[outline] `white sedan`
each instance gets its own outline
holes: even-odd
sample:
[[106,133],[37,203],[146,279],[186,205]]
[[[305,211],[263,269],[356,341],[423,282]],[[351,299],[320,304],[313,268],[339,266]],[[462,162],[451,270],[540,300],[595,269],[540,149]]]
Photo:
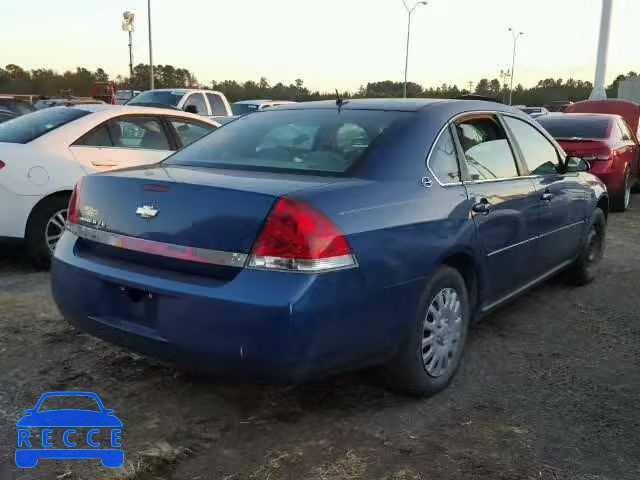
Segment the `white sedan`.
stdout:
[[0,240],[24,240],[31,258],[37,267],[46,268],[56,244],[64,229],[69,198],[75,184],[84,175],[120,168],[159,162],[175,151],[195,141],[218,127],[219,123],[202,116],[160,108],[102,105],[79,105],[71,107],[54,107],[34,112],[0,124]]

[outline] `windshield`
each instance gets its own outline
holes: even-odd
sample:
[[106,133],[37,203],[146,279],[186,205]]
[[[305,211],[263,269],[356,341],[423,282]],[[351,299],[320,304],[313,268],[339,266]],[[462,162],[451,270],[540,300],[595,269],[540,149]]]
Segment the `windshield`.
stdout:
[[540,113],[542,111],[541,108],[521,108],[521,111],[528,114],[536,113]]
[[259,109],[259,105],[254,104],[240,103],[233,103],[231,107],[233,115],[242,115],[257,111]]
[[585,118],[565,116],[557,115],[559,116],[547,116],[536,119],[555,139],[581,138],[594,139],[602,139],[607,138],[609,128],[610,120],[606,118],[585,117]]
[[93,397],[86,395],[55,395],[44,398],[37,412],[68,409],[96,411],[101,411],[100,407],[97,402]]
[[78,109],[63,107],[55,107],[37,111],[11,120],[0,125],[0,142],[24,144],[29,142],[59,127],[84,116],[89,115],[88,111]]
[[368,149],[370,144],[394,122],[412,114],[407,112],[359,110],[310,109],[306,110],[267,110],[239,118],[172,156],[166,162],[170,164],[232,169],[306,171],[320,173],[344,173],[361,158]]
[[180,101],[185,94],[185,91],[177,90],[152,90],[144,92],[131,99],[129,103],[134,104],[159,104],[164,105],[177,106]]

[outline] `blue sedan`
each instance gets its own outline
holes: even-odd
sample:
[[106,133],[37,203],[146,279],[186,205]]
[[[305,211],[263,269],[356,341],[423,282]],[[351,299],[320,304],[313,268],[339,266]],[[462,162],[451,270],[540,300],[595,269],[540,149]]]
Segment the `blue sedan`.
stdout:
[[460,362],[470,323],[562,270],[568,270],[578,285],[593,280],[603,254],[609,199],[603,183],[587,172],[589,165],[581,159],[568,158],[547,132],[522,112],[507,106],[475,100],[382,100],[312,101],[241,117],[158,164],[89,176],[76,186],[69,208],[67,229],[56,248],[52,269],[53,296],[65,318],[79,329],[123,346],[169,360],[183,368],[232,378],[296,382],[343,371],[381,365],[393,387],[418,395],[434,394],[449,384]]

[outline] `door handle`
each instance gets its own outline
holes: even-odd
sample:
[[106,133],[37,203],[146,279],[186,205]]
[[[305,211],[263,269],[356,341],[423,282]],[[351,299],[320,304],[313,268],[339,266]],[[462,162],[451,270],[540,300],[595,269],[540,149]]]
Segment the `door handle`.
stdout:
[[479,214],[486,215],[491,212],[494,208],[492,204],[488,202],[487,198],[483,198],[479,201],[481,202],[475,203],[472,207],[472,211]]
[[541,195],[540,199],[543,201],[551,201],[552,197],[553,199],[553,194],[547,191],[546,191]]

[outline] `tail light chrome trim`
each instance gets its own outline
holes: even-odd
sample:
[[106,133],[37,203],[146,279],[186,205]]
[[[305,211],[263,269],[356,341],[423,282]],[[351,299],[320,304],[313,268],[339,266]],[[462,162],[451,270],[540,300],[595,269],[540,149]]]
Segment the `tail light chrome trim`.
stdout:
[[67,229],[79,237],[85,239],[108,246],[175,259],[207,264],[240,268],[244,267],[247,261],[248,255],[243,253],[232,252],[171,244],[118,234],[73,223],[67,223]]
[[251,256],[247,265],[250,268],[267,270],[272,271],[280,271],[306,273],[317,273],[357,267],[357,262],[354,256],[349,254],[339,256],[317,259],[297,259],[267,256]]

